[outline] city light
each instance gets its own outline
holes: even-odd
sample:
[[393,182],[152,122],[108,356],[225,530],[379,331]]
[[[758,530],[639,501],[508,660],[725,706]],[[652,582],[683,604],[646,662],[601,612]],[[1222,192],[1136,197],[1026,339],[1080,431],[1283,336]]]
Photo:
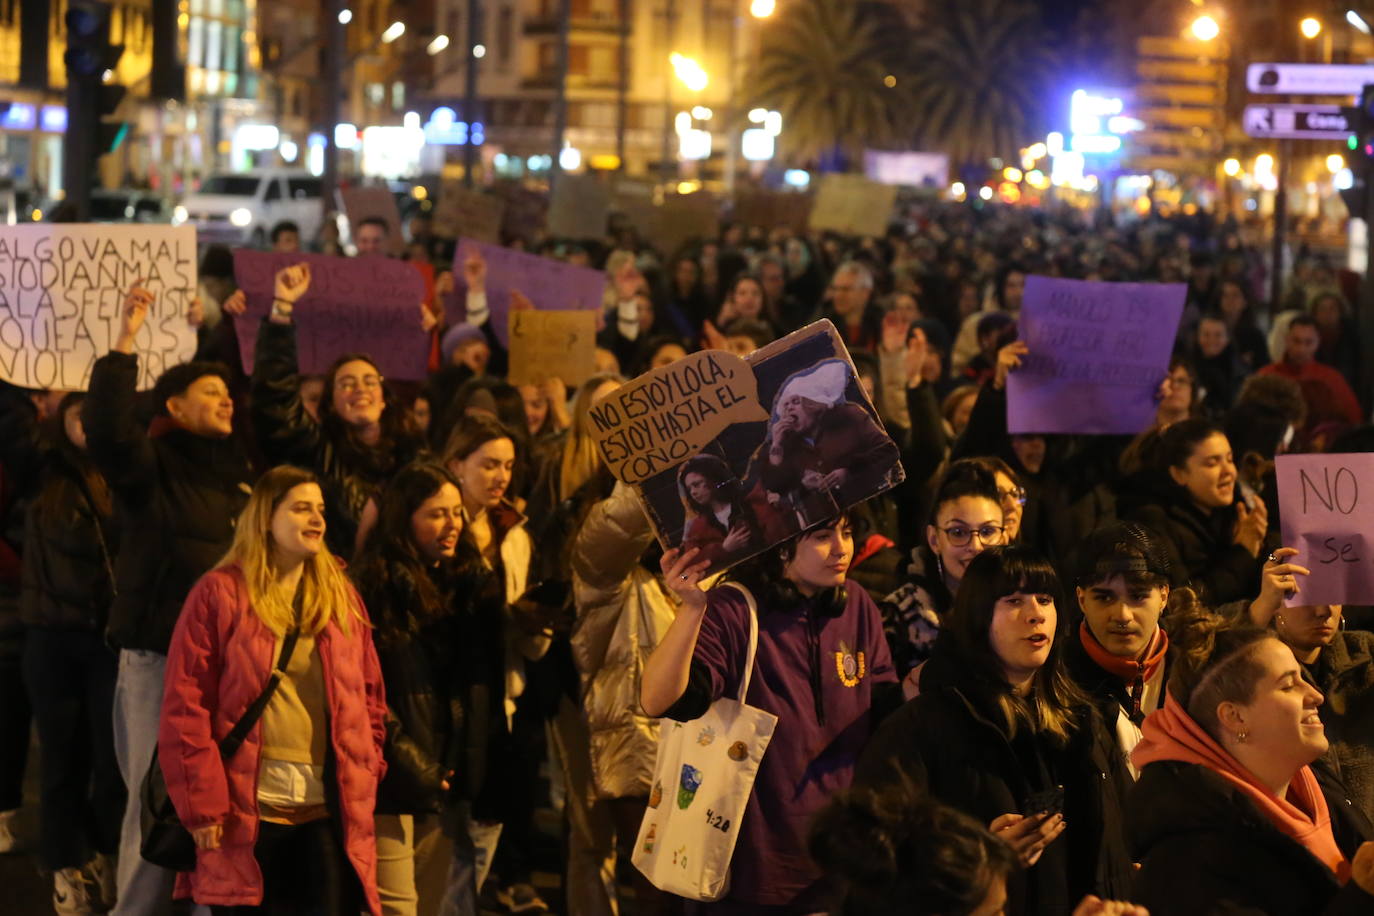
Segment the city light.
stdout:
[[1343,168],[1333,176],[1333,185],[1336,190],[1347,190],[1353,187],[1353,174],[1351,169],[1347,168]]
[[475,58],[480,59],[484,57],[486,53],[485,45],[481,44],[473,45],[472,52],[472,56]]
[[772,15],[776,8],[776,4],[775,0],[752,0],[750,7],[751,15],[757,18],[766,18]]
[[393,42],[404,34],[406,27],[404,23],[400,21],[395,21],[381,34],[381,39],[382,43],[387,44]]
[[697,61],[674,51],[670,56],[670,62],[679,80],[691,91],[699,92],[705,89],[709,82],[708,74]]
[[897,81],[895,75],[890,74],[885,76],[883,81],[885,86],[888,88],[895,88]]
[[1224,162],[1222,167],[1225,174],[1230,177],[1234,177],[1239,174],[1241,167],[1239,160],[1235,158],[1227,158]]
[[297,143],[289,140],[283,140],[280,145],[279,150],[282,157],[285,162],[295,162],[299,153],[299,148]]
[[800,169],[789,169],[784,174],[784,183],[794,188],[803,189],[810,185],[810,175],[808,171]]
[[1328,171],[1334,174],[1340,172],[1345,166],[1344,157],[1339,154],[1329,154],[1325,160]]
[[691,111],[692,117],[698,120],[710,120],[713,114],[711,109],[703,106],[695,106]]
[[963,182],[955,182],[951,185],[950,190],[951,196],[956,200],[963,201],[966,196],[966,187]]
[[1020,182],[1024,176],[1021,170],[1011,166],[1007,166],[1003,171],[1003,178],[1008,182]]
[[1036,161],[1044,157],[1048,154],[1048,149],[1046,144],[1042,142],[1037,142],[1026,148],[1026,157],[1032,161]]
[[1307,17],[1302,19],[1299,25],[1300,31],[1303,36],[1309,39],[1316,38],[1320,33],[1322,29],[1322,23],[1317,19],[1313,17]]
[[758,162],[771,160],[775,154],[775,137],[767,131],[759,128],[752,128],[743,130],[741,140],[741,151],[743,156],[747,161]]
[[352,19],[352,11],[346,8],[339,12],[338,16],[338,20],[340,24],[346,25],[350,23]]
[[1255,160],[1255,170],[1257,173],[1272,172],[1274,165],[1274,159],[1272,155],[1267,153],[1263,153],[1258,155]]
[[560,168],[566,171],[573,171],[579,168],[581,164],[582,158],[580,151],[573,146],[569,145],[564,147],[559,153],[558,160]]
[[1208,42],[1218,37],[1220,33],[1220,27],[1216,20],[1210,15],[1202,15],[1193,21],[1190,27],[1191,34],[1200,41]]
[[986,186],[981,187],[979,191],[979,196],[982,200],[987,201],[991,199],[994,193],[992,187],[984,185]]
[[429,56],[433,56],[443,51],[449,46],[450,40],[446,34],[440,34],[435,37],[427,46],[426,50]]
[[765,131],[776,137],[780,135],[782,131],[782,117],[779,112],[770,110],[766,114],[763,122]]
[[1050,184],[1049,178],[1040,169],[1034,169],[1026,173],[1025,178],[1026,183],[1037,190],[1044,190],[1049,188]]
[[1349,24],[1361,32],[1367,35],[1371,35],[1371,29],[1368,23],[1354,10],[1349,10],[1346,14],[1346,19]]
[[1053,157],[1059,157],[1064,151],[1064,139],[1062,133],[1056,131],[1047,134],[1046,141],[1046,148],[1049,155]]
[[763,123],[768,113],[768,110],[763,108],[753,108],[748,113],[748,118],[751,123]]

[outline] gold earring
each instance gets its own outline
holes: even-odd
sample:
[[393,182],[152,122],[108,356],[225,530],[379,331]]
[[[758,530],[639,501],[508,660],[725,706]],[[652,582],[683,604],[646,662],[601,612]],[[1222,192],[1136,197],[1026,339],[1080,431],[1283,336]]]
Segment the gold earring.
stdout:
[[1287,625],[1282,614],[1281,613],[1276,616],[1276,622],[1279,627],[1283,627]]
[[1237,732],[1236,738],[1239,743],[1245,743],[1248,738],[1248,732],[1244,731]]

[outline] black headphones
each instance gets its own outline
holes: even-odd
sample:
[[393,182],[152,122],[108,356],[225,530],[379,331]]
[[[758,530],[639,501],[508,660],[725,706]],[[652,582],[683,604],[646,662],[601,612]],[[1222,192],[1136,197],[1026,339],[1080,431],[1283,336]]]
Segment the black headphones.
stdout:
[[770,585],[772,596],[780,606],[808,603],[824,617],[837,618],[844,612],[848,599],[847,586],[843,584],[819,590],[812,596],[808,598],[789,580],[784,578]]

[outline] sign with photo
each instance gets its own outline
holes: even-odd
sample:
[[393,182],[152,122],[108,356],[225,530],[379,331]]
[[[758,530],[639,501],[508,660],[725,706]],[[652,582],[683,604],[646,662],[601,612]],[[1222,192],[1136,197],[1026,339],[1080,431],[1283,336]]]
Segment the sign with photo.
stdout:
[[862,388],[842,339],[829,321],[819,321],[741,359],[721,350],[702,351],[640,376],[597,401],[588,414],[588,428],[615,477],[636,486],[663,547],[697,548],[716,572],[755,555],[904,480],[896,447]]
[[398,257],[404,249],[404,239],[399,210],[395,198],[390,190],[384,187],[367,186],[342,189],[341,194],[351,233],[355,240],[360,226],[364,220],[378,218],[385,220],[387,227],[387,253]]

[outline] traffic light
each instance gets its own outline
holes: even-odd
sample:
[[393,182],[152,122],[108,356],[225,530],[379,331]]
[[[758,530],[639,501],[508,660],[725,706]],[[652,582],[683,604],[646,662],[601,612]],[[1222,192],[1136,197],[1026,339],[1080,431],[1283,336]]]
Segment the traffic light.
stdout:
[[1369,196],[1370,187],[1374,184],[1374,84],[1363,86],[1358,107],[1341,109],[1352,132],[1346,144],[1351,152],[1349,159],[1351,178],[1350,186],[1342,189],[1340,193],[1350,216],[1368,221],[1370,205]]
[[68,46],[64,57],[70,78],[73,74],[80,79],[102,78],[105,72],[113,70],[124,50],[123,46],[110,44],[111,5],[101,0],[71,0],[65,18],[68,40]]
[[73,202],[80,220],[87,216],[90,189],[99,157],[115,150],[127,135],[130,125],[113,118],[128,90],[113,82],[115,69],[124,50],[123,45],[111,44],[112,6],[102,0],[70,0],[64,19],[67,33],[67,48],[64,56],[68,83],[67,96],[68,122],[64,156],[64,184],[68,201]]

